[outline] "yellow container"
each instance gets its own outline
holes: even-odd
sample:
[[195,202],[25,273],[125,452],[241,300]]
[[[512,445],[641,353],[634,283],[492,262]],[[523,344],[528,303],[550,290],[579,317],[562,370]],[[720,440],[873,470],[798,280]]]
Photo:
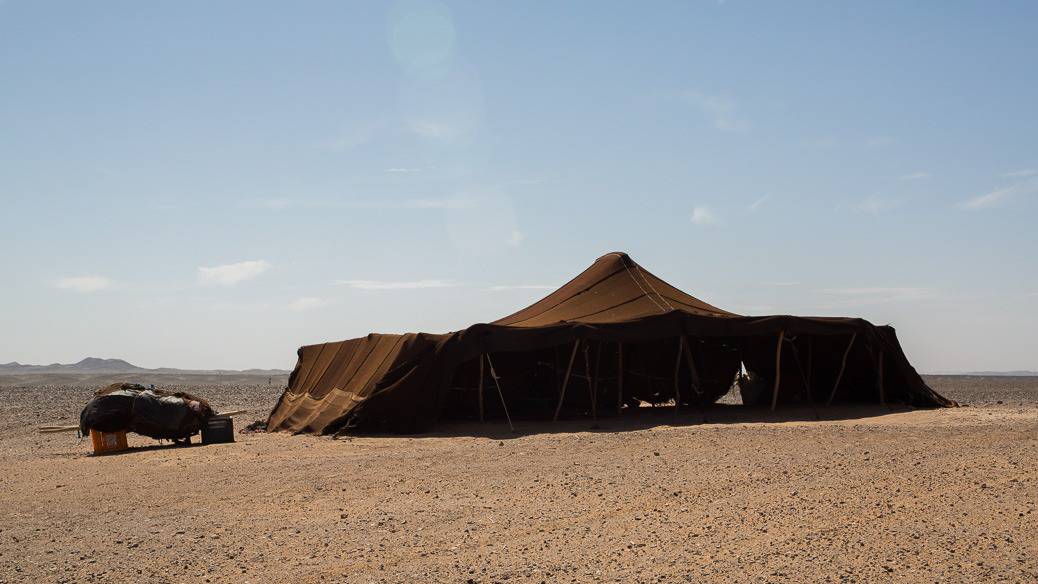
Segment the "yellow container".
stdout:
[[121,451],[128,449],[126,431],[112,432],[101,432],[91,429],[90,434],[95,454],[104,454]]

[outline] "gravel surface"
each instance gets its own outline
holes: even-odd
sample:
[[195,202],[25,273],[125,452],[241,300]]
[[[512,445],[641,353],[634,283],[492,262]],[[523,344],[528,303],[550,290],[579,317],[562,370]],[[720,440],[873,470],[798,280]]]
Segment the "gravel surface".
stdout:
[[[40,435],[33,430],[42,423],[73,422],[98,380],[0,387],[4,399],[0,417],[1,459],[8,471],[0,475],[0,582],[696,582],[1037,581],[1038,570],[1038,378],[929,377],[934,388],[971,407],[937,410],[834,408],[819,412],[793,408],[775,413],[722,405],[702,415],[659,408],[621,419],[603,419],[598,430],[585,420],[552,424],[519,422],[516,435],[497,425],[451,424],[430,435],[334,439],[278,434],[237,434],[237,443],[179,448],[132,436],[129,453],[99,457],[89,455],[89,444],[68,434]],[[265,417],[284,383],[262,381],[187,379],[174,387],[207,396],[220,410],[255,408],[235,424]]]

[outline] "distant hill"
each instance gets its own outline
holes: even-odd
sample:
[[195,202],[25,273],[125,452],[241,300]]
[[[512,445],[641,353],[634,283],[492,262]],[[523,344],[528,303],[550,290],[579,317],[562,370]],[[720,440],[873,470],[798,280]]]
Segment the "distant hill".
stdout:
[[159,375],[165,374],[174,375],[196,374],[215,375],[227,374],[269,376],[290,374],[287,370],[276,369],[216,370],[191,370],[171,368],[163,368],[151,369],[139,367],[121,359],[104,359],[92,357],[88,357],[78,362],[71,364],[30,365],[13,362],[0,365],[0,375],[53,374],[122,374],[129,373]]
[[1024,370],[1019,370],[1015,371],[981,371],[960,373],[961,375],[984,376],[1038,376],[1038,371]]
[[1025,377],[1038,377],[1038,371],[1028,370],[1015,370],[1011,371],[947,371],[932,373],[928,373],[928,375],[941,375],[964,376],[993,377],[1010,377],[1014,376]]

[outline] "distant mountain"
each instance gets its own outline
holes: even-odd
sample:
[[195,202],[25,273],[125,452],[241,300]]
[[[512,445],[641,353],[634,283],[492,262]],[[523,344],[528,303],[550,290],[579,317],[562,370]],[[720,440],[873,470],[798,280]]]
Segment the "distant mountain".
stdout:
[[1024,370],[1019,370],[1015,371],[982,371],[961,373],[961,375],[986,376],[1038,376],[1038,371]]
[[171,368],[163,368],[151,369],[139,367],[121,359],[104,359],[92,357],[88,357],[74,364],[27,365],[16,362],[0,364],[0,375],[51,374],[123,374],[127,373],[148,374],[169,374],[173,375],[194,374],[206,374],[210,375],[229,374],[239,374],[267,376],[289,374],[289,371],[278,369],[250,369],[241,371],[233,370],[190,370]]
[[1028,370],[1015,370],[1011,371],[948,371],[929,373],[929,375],[973,376],[986,377],[1009,377],[1013,376],[1028,377],[1038,377],[1038,371]]

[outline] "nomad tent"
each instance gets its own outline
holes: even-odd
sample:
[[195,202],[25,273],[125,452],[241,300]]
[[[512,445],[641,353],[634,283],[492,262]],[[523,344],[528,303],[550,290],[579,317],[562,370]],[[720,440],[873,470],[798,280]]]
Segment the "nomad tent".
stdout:
[[447,334],[371,334],[363,338],[301,347],[287,388],[268,419],[268,430],[322,434],[352,430],[410,432],[427,430],[439,419],[474,419],[551,418],[621,412],[645,402],[681,406],[710,404],[729,391],[739,372],[745,369],[764,390],[743,393],[744,404],[771,407],[786,403],[821,404],[840,402],[900,403],[924,407],[956,405],[930,389],[909,363],[892,328],[853,318],[774,316],[741,316],[712,306],[672,286],[635,263],[626,253],[608,253],[571,281],[538,302],[503,319]]

